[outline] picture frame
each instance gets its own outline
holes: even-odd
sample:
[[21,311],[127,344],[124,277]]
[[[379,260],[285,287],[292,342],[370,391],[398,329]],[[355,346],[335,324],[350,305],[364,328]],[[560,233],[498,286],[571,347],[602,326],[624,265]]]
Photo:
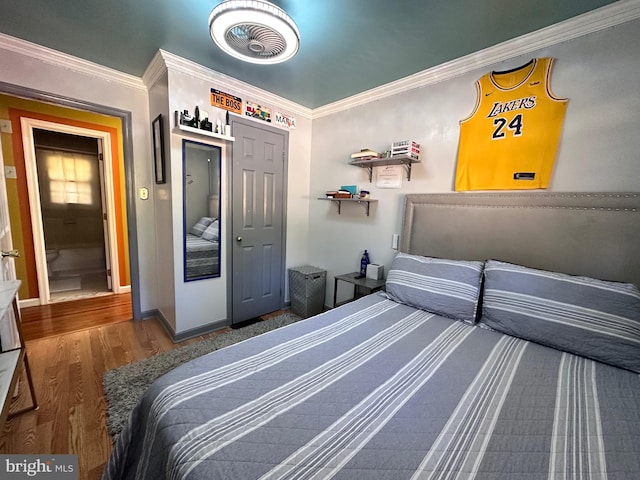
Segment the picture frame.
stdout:
[[155,181],[156,184],[162,184],[166,183],[165,162],[162,115],[160,113],[152,122],[153,152],[154,161]]

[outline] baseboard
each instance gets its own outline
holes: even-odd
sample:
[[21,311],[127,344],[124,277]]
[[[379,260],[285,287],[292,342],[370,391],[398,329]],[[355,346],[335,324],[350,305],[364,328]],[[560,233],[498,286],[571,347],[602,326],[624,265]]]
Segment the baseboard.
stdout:
[[29,299],[19,300],[19,306],[21,309],[26,307],[39,306],[40,306],[40,302],[39,298],[33,298]]
[[214,322],[192,329],[173,335],[172,340],[175,343],[177,343],[193,338],[210,333],[217,330],[221,329],[230,325],[229,321],[225,319]]
[[214,322],[192,329],[177,334],[174,329],[158,309],[154,309],[152,310],[144,311],[141,315],[143,320],[149,318],[153,317],[158,319],[173,343],[179,343],[186,340],[210,333],[230,325],[230,323],[226,319]]
[[131,293],[131,285],[127,285],[123,286],[119,286],[113,289],[113,293],[116,294],[120,294]]

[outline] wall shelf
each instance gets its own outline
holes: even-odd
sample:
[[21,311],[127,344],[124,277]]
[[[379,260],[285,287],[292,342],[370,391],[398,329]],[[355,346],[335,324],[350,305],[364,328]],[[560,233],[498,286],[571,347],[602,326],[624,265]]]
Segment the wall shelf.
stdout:
[[178,124],[175,128],[176,133],[185,132],[204,136],[219,139],[225,141],[234,142],[235,138],[234,137],[216,133],[184,125]]
[[318,200],[324,200],[333,202],[337,204],[338,214],[341,214],[341,202],[355,202],[364,206],[365,207],[366,215],[369,216],[370,212],[370,204],[379,202],[376,200],[371,199],[349,198],[339,198],[319,197]]
[[421,161],[407,155],[396,155],[396,156],[381,158],[362,160],[358,159],[354,159],[349,162],[350,165],[368,169],[369,182],[372,183],[372,173],[373,167],[393,165],[403,165],[407,171],[407,180],[410,181],[411,175],[412,164],[417,163],[421,163]]

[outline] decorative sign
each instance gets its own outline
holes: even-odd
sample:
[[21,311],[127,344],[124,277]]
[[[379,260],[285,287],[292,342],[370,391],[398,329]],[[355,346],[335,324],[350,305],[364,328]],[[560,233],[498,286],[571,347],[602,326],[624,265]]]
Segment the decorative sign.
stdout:
[[212,88],[210,96],[210,102],[212,106],[218,107],[231,112],[242,115],[242,99],[238,97],[229,94]]
[[278,126],[284,127],[290,129],[296,129],[296,121],[295,117],[290,116],[276,111],[274,115],[274,124]]
[[254,118],[267,122],[271,123],[271,109],[251,102],[246,102],[246,106],[245,115]]

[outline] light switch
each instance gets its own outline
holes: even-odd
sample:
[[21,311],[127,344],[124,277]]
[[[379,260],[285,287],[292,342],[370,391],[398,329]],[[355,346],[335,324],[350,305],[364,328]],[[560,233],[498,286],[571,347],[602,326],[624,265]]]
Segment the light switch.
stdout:
[[5,178],[8,179],[17,179],[17,175],[16,168],[15,166],[5,166],[4,168],[5,174]]
[[144,187],[141,187],[139,190],[139,198],[142,200],[147,200],[149,197],[149,192],[148,188]]
[[396,250],[398,249],[399,239],[399,234],[393,234],[392,237],[392,249]]
[[3,133],[12,133],[12,128],[11,121],[9,120],[0,120],[0,132]]

